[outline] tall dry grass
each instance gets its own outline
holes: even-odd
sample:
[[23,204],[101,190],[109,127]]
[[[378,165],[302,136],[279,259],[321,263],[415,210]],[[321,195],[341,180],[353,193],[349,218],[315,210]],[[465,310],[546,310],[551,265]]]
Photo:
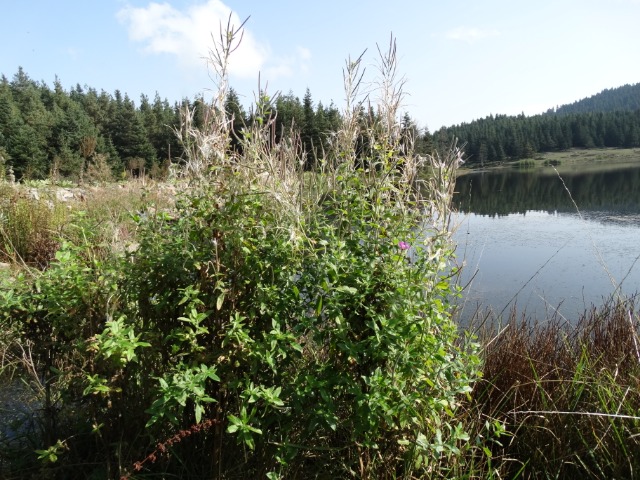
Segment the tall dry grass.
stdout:
[[0,184],[0,261],[7,263],[27,265],[42,268],[46,266],[53,257],[59,245],[58,237],[67,219],[67,211],[54,197],[48,198],[34,197],[28,190],[15,188],[12,184]]
[[572,325],[556,315],[544,321],[535,322],[523,315],[519,317],[512,311],[505,325],[484,328],[479,331],[483,363],[483,378],[475,387],[466,412],[479,433],[486,423],[498,422],[505,430],[502,440],[485,444],[489,451],[481,467],[501,478],[635,478],[640,470],[640,388],[640,352],[638,348],[639,319],[636,299],[612,298],[599,308],[593,307],[581,315],[577,323]]

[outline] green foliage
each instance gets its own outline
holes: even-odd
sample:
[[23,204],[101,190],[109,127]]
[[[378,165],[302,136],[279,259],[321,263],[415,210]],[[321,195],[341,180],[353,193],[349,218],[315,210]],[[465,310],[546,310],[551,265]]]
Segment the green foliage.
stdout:
[[528,158],[530,159],[526,159],[520,160],[512,165],[514,168],[523,169],[529,169],[534,168],[536,164],[535,160]]
[[118,366],[121,367],[132,361],[138,361],[136,350],[139,347],[150,347],[150,343],[139,341],[139,335],[136,335],[132,325],[125,324],[126,318],[122,315],[116,320],[107,320],[103,331],[96,336],[95,343],[99,359],[101,357],[107,360],[112,357]]
[[[129,261],[122,291],[137,307],[137,316],[144,330],[138,334],[151,344],[137,353],[141,368],[157,379],[156,399],[150,409],[152,425],[164,417],[177,424],[184,415],[197,421],[221,408],[228,421],[227,432],[259,454],[262,462],[274,455],[281,459],[281,468],[306,451],[322,448],[341,450],[353,445],[407,459],[406,470],[430,468],[443,456],[456,455],[467,437],[456,425],[449,425],[462,395],[467,394],[475,374],[474,357],[466,355],[454,345],[458,334],[450,318],[447,299],[452,290],[442,272],[450,252],[446,237],[416,230],[419,214],[387,202],[386,191],[394,185],[371,185],[364,171],[341,170],[334,191],[322,205],[307,205],[306,223],[282,217],[274,200],[263,192],[233,184],[235,175],[217,171],[223,181],[181,201],[175,219],[160,216],[140,225],[142,242]],[[399,247],[399,241],[412,243],[411,254]],[[381,170],[382,177],[393,172]]]
[[544,166],[553,166],[553,167],[561,165],[561,160],[557,159],[549,159],[544,161]]
[[122,434],[123,423],[133,435],[147,434],[160,439],[170,424],[186,427],[205,418],[219,418],[226,425],[218,460],[234,451],[234,440],[255,452],[245,460],[247,472],[260,466],[286,473],[311,452],[321,449],[331,453],[316,460],[314,467],[340,475],[355,469],[383,476],[408,475],[446,466],[450,457],[458,457],[468,437],[453,420],[461,398],[469,392],[478,367],[474,356],[456,346],[457,332],[449,314],[448,299],[452,291],[444,272],[451,250],[446,234],[422,228],[425,213],[395,181],[401,177],[383,150],[376,174],[344,165],[335,171],[335,184],[318,186],[327,192],[322,202],[299,202],[297,213],[283,214],[280,199],[238,176],[233,168],[218,170],[216,182],[181,198],[173,215],[160,213],[138,218],[139,246],[125,258],[96,256],[91,244],[65,244],[50,267],[31,284],[27,282],[19,298],[29,294],[32,301],[13,308],[12,320],[26,326],[24,336],[38,346],[43,363],[53,395],[68,405],[86,401],[105,446]]
[[62,441],[58,440],[55,444],[46,449],[42,450],[37,450],[34,452],[38,455],[38,459],[44,463],[53,463],[57,462],[58,458],[66,449],[66,445]]
[[[456,294],[447,272],[453,250],[446,227],[455,170],[462,154],[454,148],[445,158],[433,157],[428,186],[417,184],[419,160],[399,128],[396,102],[386,103],[366,117],[359,108],[347,112],[342,130],[318,164],[318,172],[306,172],[299,136],[273,145],[274,100],[261,91],[252,122],[231,152],[230,131],[222,94],[211,107],[200,101],[196,111],[188,110],[182,132],[190,156],[187,165],[194,187],[180,195],[172,212],[149,208],[136,214],[136,248],[110,249],[96,244],[94,219],[88,215],[74,217],[77,233],[62,244],[48,270],[20,279],[5,293],[0,315],[21,331],[20,342],[33,346],[36,377],[44,379],[45,446],[64,442],[69,466],[88,442],[95,445],[92,455],[104,463],[111,476],[126,474],[128,465],[181,475],[180,465],[189,465],[191,475],[288,476],[314,474],[384,478],[449,477],[455,464],[461,468],[469,436],[456,417],[476,378],[479,363],[474,342],[460,343],[448,300]],[[212,463],[181,461],[198,456],[189,452],[186,432],[196,432]],[[145,457],[152,444],[171,452],[167,463],[155,464],[155,453]],[[61,412],[82,411],[79,419],[67,430]],[[121,115],[134,115],[130,101],[117,96]],[[388,70],[395,57],[394,43],[381,68]],[[317,127],[307,95],[307,126]],[[57,449],[39,448],[42,458],[52,460]],[[114,145],[121,153],[138,142]]]
[[216,401],[206,393],[206,380],[221,381],[216,374],[215,367],[209,367],[203,364],[199,366],[190,367],[182,363],[178,363],[168,381],[161,377],[157,379],[159,386],[158,391],[159,395],[147,412],[152,415],[146,426],[150,426],[163,417],[167,417],[175,426],[180,423],[174,412],[186,409],[188,400],[192,402],[195,422],[200,423],[205,409],[204,404]]
[[491,116],[465,124],[441,128],[433,136],[436,148],[447,148],[454,138],[464,143],[469,165],[482,165],[486,162],[499,162],[529,158],[540,152],[553,152],[575,148],[634,148],[640,146],[640,110],[632,111],[622,109],[614,111],[596,111],[558,115],[513,116],[501,115]]

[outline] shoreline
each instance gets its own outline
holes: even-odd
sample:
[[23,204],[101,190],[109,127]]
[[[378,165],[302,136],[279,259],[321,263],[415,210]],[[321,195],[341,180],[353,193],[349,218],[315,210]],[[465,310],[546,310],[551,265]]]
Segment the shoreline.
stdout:
[[596,171],[603,168],[623,168],[640,165],[640,148],[618,148],[609,147],[605,148],[581,149],[572,149],[554,152],[537,153],[534,157],[489,164],[474,168],[461,166],[457,171],[458,176],[477,173],[510,169],[524,172],[534,170],[546,169],[555,174],[556,169],[559,173],[581,171]]

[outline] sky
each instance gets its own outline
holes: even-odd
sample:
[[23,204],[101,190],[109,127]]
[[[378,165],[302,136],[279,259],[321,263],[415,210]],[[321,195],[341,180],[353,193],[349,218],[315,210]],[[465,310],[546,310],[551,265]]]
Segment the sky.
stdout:
[[142,93],[153,99],[156,94],[172,103],[201,94],[209,95],[216,85],[205,58],[223,26],[230,22],[238,28],[245,19],[243,39],[229,62],[229,82],[248,107],[259,87],[271,94],[291,92],[302,99],[308,87],[314,102],[344,108],[343,70],[347,59],[359,57],[364,51],[365,86],[375,101],[373,86],[378,78],[378,49],[386,51],[392,34],[396,40],[398,59],[397,71],[407,93],[402,107],[420,126],[431,131],[496,114],[534,114],[599,93],[605,89],[640,82],[640,27],[640,0],[371,0],[367,1],[233,0],[13,0],[3,2],[0,35],[0,70],[10,81],[21,66],[30,78],[52,86],[56,76],[67,91],[78,84],[113,94],[116,89],[138,103]]

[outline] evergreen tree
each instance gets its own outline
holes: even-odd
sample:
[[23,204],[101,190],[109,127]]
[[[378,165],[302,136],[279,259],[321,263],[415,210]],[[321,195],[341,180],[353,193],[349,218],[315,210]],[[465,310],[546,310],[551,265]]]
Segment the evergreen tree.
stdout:
[[232,119],[231,132],[231,144],[230,146],[233,151],[240,153],[242,152],[242,132],[246,125],[246,114],[242,106],[238,95],[234,89],[230,88],[225,101],[225,110],[228,117]]
[[301,138],[302,144],[305,154],[305,169],[311,169],[315,165],[317,150],[319,146],[319,140],[318,129],[316,123],[316,116],[313,107],[312,95],[308,87],[303,98],[302,109],[303,116],[302,121]]
[[179,157],[181,154],[181,149],[178,138],[175,133],[175,129],[179,127],[179,118],[176,118],[172,107],[166,99],[162,100],[156,91],[152,108],[155,119],[155,131],[149,132],[152,143],[155,149],[158,160],[162,160],[162,164],[171,164],[171,157]]
[[624,147],[628,148],[632,148],[640,146],[640,125],[636,124],[630,122],[625,132],[624,139]]
[[433,154],[434,144],[433,136],[430,132],[428,128],[425,128],[423,134],[419,138],[416,145],[416,153],[423,155]]
[[51,124],[51,116],[42,102],[40,86],[29,78],[20,66],[9,85],[15,107],[19,113],[21,121],[10,120],[14,128],[13,134],[8,140],[11,156],[14,162],[14,169],[17,177],[34,178],[44,178],[48,174],[49,166],[47,151],[47,143],[48,135]]
[[411,148],[415,149],[415,148],[418,143],[421,136],[418,126],[407,112],[405,112],[402,118],[401,123],[401,141],[400,146],[403,152],[407,152]]
[[294,96],[293,92],[290,91],[287,95],[280,95],[276,100],[276,110],[277,114],[276,119],[276,141],[279,142],[283,136],[286,137],[293,127],[296,132],[300,132],[304,115],[302,105],[298,97]]
[[83,154],[82,144],[89,138],[97,138],[97,129],[79,102],[73,100],[63,89],[58,79],[55,79],[53,92],[48,92],[47,99],[51,103],[48,107],[52,115],[52,125],[48,139],[48,148],[52,174],[68,177],[73,176],[77,177],[81,176],[86,158]]
[[13,100],[13,97],[7,79],[3,76],[2,80],[0,83],[0,146],[8,150],[11,149],[10,140],[17,132],[23,123],[18,108]]
[[120,159],[125,162],[129,162],[132,159],[144,158],[144,166],[149,170],[157,159],[154,149],[150,142],[141,117],[134,104],[127,95],[122,98],[119,91],[116,91],[115,96],[116,105],[114,116],[109,127],[110,137],[117,152]]

